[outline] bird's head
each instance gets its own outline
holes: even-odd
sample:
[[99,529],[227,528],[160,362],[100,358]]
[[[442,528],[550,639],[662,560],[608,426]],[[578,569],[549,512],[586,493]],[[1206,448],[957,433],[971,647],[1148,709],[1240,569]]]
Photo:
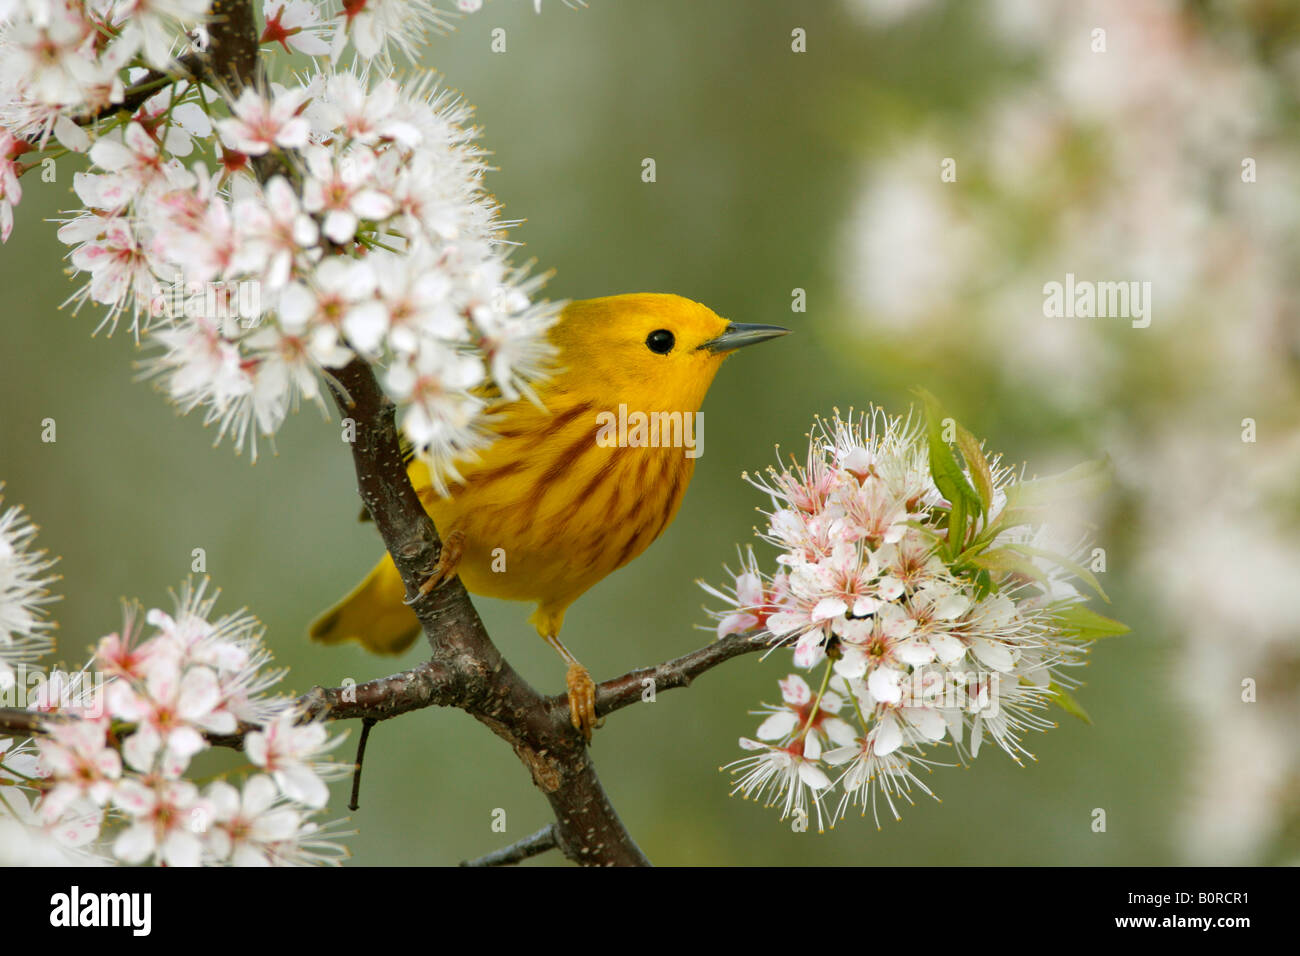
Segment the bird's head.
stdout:
[[625,402],[631,409],[697,412],[720,365],[736,349],[785,334],[790,330],[775,326],[739,324],[725,320],[703,305],[678,295],[642,293],[575,301],[566,306],[550,337],[559,350],[558,364],[562,367],[554,383],[560,389],[608,395],[611,404]]

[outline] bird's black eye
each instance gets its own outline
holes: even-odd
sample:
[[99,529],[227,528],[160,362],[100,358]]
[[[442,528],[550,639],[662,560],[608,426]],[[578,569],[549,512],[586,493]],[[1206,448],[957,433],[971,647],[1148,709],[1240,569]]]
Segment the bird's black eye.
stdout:
[[652,351],[658,354],[665,354],[671,351],[675,344],[675,337],[671,331],[664,329],[659,329],[650,333],[646,341],[647,347]]

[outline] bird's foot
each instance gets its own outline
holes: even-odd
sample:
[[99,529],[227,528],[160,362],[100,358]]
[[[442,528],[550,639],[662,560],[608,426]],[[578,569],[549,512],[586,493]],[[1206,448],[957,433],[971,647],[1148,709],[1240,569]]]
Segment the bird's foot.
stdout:
[[463,554],[465,535],[461,530],[454,530],[444,538],[438,560],[414,596],[404,599],[403,603],[409,606],[414,604],[425,597],[440,585],[454,577]]
[[595,691],[596,685],[586,668],[576,661],[570,665],[566,674],[566,684],[572,725],[581,732],[585,740],[590,744],[593,729],[603,724],[603,720],[597,718],[596,710]]

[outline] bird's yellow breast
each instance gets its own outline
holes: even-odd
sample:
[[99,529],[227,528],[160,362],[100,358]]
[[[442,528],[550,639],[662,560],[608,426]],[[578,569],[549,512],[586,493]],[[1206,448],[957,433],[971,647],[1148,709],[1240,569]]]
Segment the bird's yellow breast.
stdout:
[[590,587],[643,552],[672,522],[693,473],[694,463],[682,447],[632,447],[598,442],[602,410],[617,416],[617,409],[569,395],[565,401],[549,413],[523,401],[507,405],[497,429],[498,438],[476,462],[460,468],[464,480],[444,498],[431,486],[423,464],[412,464],[411,477],[421,498],[443,537],[459,530],[465,538],[459,573],[469,591],[491,597],[536,601],[543,612],[559,613]]

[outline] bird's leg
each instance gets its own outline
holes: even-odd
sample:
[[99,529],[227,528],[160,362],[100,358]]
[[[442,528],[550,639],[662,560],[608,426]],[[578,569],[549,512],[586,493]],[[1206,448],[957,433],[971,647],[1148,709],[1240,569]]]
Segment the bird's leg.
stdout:
[[454,577],[463,553],[465,534],[459,530],[453,530],[443,539],[442,546],[438,559],[431,571],[414,596],[403,600],[403,604],[412,605],[429,594],[442,583]]
[[586,741],[590,744],[593,729],[601,725],[603,720],[597,720],[595,698],[595,683],[587,670],[560,641],[556,635],[544,633],[543,638],[568,664],[566,680],[572,725],[582,733]]

